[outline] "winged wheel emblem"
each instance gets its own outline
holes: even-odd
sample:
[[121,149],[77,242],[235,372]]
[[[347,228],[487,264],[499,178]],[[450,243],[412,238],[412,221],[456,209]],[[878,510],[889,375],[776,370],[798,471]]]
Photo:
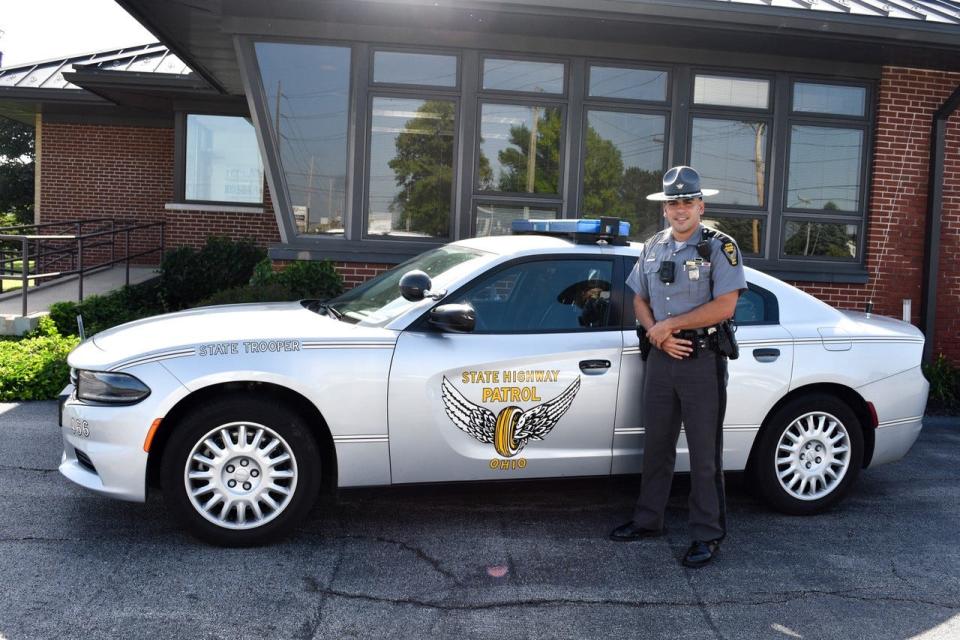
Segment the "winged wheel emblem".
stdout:
[[442,384],[442,394],[446,414],[458,428],[482,443],[493,443],[497,453],[504,457],[512,457],[518,454],[530,440],[541,440],[550,433],[571,405],[580,387],[579,375],[560,395],[525,411],[516,406],[508,406],[495,415],[491,410],[467,400],[444,376]]

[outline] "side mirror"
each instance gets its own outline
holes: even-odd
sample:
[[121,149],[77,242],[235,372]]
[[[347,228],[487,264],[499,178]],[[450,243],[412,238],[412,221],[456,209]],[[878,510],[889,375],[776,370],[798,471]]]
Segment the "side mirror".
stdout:
[[435,308],[429,313],[428,320],[430,324],[446,331],[461,333],[468,333],[474,330],[476,322],[476,310],[469,304],[445,304]]
[[402,297],[408,301],[415,302],[423,300],[426,294],[430,289],[432,282],[429,276],[424,272],[420,270],[412,270],[403,275],[399,282],[399,287]]

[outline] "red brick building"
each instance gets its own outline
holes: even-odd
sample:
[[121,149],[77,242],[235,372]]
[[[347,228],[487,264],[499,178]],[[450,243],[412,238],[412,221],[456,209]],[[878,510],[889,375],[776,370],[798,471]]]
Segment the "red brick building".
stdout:
[[708,203],[708,222],[737,237],[749,265],[776,275],[838,307],[864,309],[899,318],[905,300],[911,300],[911,320],[927,333],[929,352],[960,362],[960,220],[960,3],[947,0],[721,2],[714,0],[576,3],[554,0],[532,0],[506,5],[489,2],[273,2],[256,6],[124,0],[120,3],[159,37],[161,44],[0,70],[0,115],[31,123],[37,130],[37,213],[43,223],[89,216],[165,222],[165,245],[199,244],[210,234],[255,238],[276,262],[331,258],[352,285],[443,241],[503,231],[510,218],[615,214],[631,220],[638,239],[659,227],[658,211],[641,197],[656,188],[664,168],[689,163],[722,193]]

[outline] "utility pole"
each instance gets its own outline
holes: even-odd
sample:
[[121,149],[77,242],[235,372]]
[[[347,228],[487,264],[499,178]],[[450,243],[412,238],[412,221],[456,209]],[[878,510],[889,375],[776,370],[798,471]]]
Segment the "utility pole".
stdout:
[[539,112],[539,107],[535,106],[531,108],[533,116],[528,147],[526,193],[534,193],[537,139]]

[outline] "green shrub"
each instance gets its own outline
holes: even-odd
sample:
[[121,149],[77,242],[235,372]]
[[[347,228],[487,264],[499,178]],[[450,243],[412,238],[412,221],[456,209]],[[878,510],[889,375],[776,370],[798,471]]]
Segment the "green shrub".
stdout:
[[78,338],[71,336],[64,337],[60,335],[53,320],[45,316],[40,321],[38,329],[18,341],[0,341],[0,401],[38,400],[55,398],[60,391],[69,382],[69,368],[66,362],[67,355],[79,342]]
[[85,333],[89,336],[119,324],[162,313],[164,309],[162,304],[160,282],[156,279],[150,281],[117,290],[108,294],[89,296],[79,303],[71,301],[56,303],[50,308],[50,317],[60,335],[78,335],[76,317],[79,313],[83,317]]
[[182,247],[165,253],[161,267],[161,286],[166,310],[173,311],[189,307],[219,291],[248,284],[255,266],[265,257],[265,251],[257,247],[249,240],[233,241],[226,238],[212,236],[207,238],[204,247],[197,251],[189,247]]
[[343,291],[343,279],[330,260],[316,261],[295,261],[280,272],[273,272],[270,259],[264,259],[256,265],[250,282],[251,286],[262,286],[274,284],[282,286],[290,292],[290,299],[316,298],[321,299],[327,299],[340,295]]
[[930,384],[930,398],[939,410],[949,413],[960,411],[960,369],[949,362],[941,353],[933,363],[923,366],[923,372]]
[[246,303],[291,301],[297,299],[286,287],[275,283],[237,287],[218,292],[200,302],[195,306],[205,306]]

